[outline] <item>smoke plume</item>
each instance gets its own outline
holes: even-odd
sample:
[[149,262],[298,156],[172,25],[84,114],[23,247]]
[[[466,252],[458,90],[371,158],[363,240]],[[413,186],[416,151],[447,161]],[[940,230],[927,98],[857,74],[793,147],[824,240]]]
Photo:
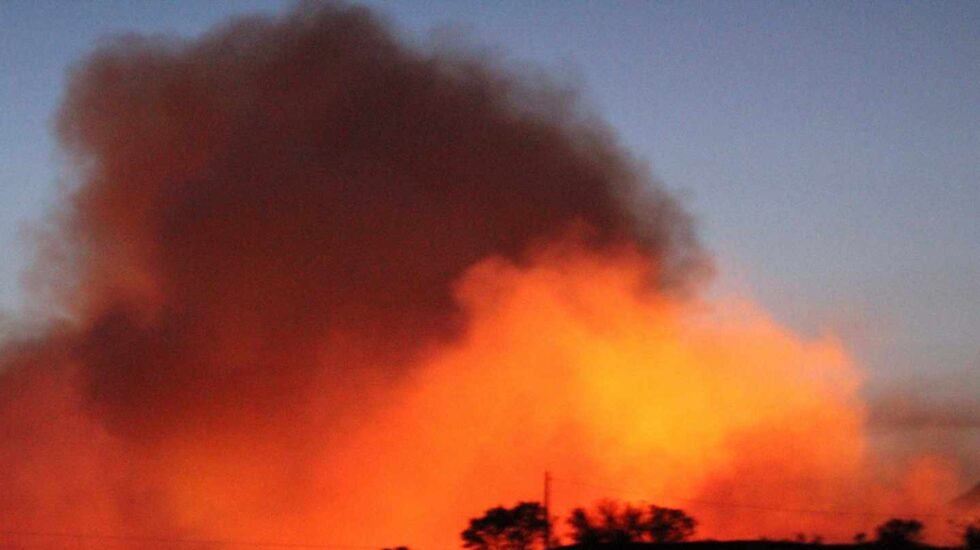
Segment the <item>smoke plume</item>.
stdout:
[[[305,5],[283,16],[238,18],[194,40],[133,36],[111,40],[75,66],[57,124],[77,182],[64,197],[31,285],[54,320],[46,330],[0,349],[0,528],[17,531],[370,545],[452,545],[466,518],[498,502],[535,498],[543,469],[571,479],[597,480],[651,495],[768,503],[775,507],[858,506],[871,501],[854,496],[853,483],[866,480],[862,406],[856,394],[861,376],[833,338],[803,341],[742,300],[705,304],[696,291],[711,269],[686,212],[567,90],[500,66],[495,60],[446,48],[409,48],[376,16],[358,7]],[[761,511],[724,515],[701,509],[705,535],[756,536],[796,527]],[[557,507],[585,504],[590,490],[558,480]],[[12,536],[13,543],[58,546],[58,540]],[[853,527],[806,521],[832,535]],[[120,537],[99,544],[141,547]]]

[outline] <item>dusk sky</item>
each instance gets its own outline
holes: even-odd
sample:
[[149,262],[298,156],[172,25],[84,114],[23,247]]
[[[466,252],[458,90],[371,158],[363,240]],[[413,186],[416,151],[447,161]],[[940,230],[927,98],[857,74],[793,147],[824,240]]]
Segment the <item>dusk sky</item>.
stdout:
[[[233,517],[231,536],[265,540],[292,524],[307,541],[340,526],[337,542],[362,540],[370,526],[344,529],[382,490],[392,492],[379,532],[441,543],[461,516],[516,495],[546,467],[691,498],[711,537],[781,534],[789,523],[765,510],[937,509],[980,478],[980,118],[980,2],[364,2],[394,28],[394,36],[363,12],[266,0],[219,1],[73,2],[6,0],[0,6],[0,345],[0,395],[0,429],[18,439],[0,451],[0,483],[17,487],[0,500],[0,521],[18,517],[24,526],[61,517],[65,531],[147,529],[221,539],[214,517]],[[35,490],[46,469],[67,472],[57,486],[67,495],[93,495],[92,513]],[[860,528],[806,516],[799,525],[844,540]],[[758,515],[732,519],[704,502],[730,499],[756,505]],[[688,229],[690,219],[714,267],[714,278],[691,300],[705,256]],[[252,13],[283,16],[204,33],[232,17]],[[170,42],[106,41],[122,33],[165,36]],[[152,492],[160,500],[130,514],[130,499]],[[539,89],[577,92],[571,109]],[[68,253],[72,262],[34,261],[40,250]],[[55,283],[51,304],[36,290],[40,280]],[[264,512],[269,496],[281,499],[281,516]],[[66,325],[51,324],[50,311],[69,312]],[[481,406],[487,395],[504,396],[498,408]],[[29,511],[18,502],[48,499]]]

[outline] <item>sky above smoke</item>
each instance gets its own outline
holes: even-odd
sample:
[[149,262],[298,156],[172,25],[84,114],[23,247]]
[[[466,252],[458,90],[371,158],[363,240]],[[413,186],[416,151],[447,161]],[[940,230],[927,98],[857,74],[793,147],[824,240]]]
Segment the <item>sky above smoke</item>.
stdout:
[[[766,502],[783,511],[810,508],[933,510],[959,487],[957,458],[905,447],[887,467],[874,468],[859,390],[862,373],[835,336],[804,337],[780,326],[747,298],[706,299],[700,292],[713,270],[684,208],[578,99],[574,91],[534,72],[515,70],[487,53],[448,46],[408,47],[365,8],[306,5],[277,17],[243,17],[192,39],[128,36],[105,42],[73,69],[56,126],[74,177],[46,231],[38,237],[38,261],[29,276],[35,306],[52,320],[6,345],[0,357],[0,429],[9,443],[0,453],[0,519],[19,527],[214,538],[316,540],[338,543],[451,544],[464,518],[500,501],[527,498],[528,482],[545,469],[646,492],[732,502]],[[709,536],[784,534],[786,516],[737,515],[697,509]],[[791,528],[845,537],[864,524],[804,517]],[[893,421],[946,417],[927,405]],[[568,490],[565,505],[582,504],[589,491]]]

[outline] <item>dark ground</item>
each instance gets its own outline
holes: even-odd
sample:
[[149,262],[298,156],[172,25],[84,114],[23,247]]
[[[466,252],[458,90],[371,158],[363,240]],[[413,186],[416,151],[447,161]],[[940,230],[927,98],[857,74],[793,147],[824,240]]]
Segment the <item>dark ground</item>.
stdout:
[[[848,550],[870,550],[885,549],[894,550],[896,547],[887,547],[872,543],[858,544],[819,544],[803,542],[750,540],[748,541],[696,541],[677,543],[631,543],[623,545],[568,545],[557,548],[556,550],[701,550]],[[920,544],[918,545],[898,548],[922,550],[951,550],[946,547],[938,547]]]

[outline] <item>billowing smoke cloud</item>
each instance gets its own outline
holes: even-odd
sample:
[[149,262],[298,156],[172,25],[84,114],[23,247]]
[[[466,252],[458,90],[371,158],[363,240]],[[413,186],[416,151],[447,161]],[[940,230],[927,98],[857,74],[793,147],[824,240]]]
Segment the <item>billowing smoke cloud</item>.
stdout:
[[[421,53],[405,48],[365,9],[307,8],[278,20],[250,19],[237,22],[192,43],[126,38],[96,52],[74,73],[59,124],[62,137],[82,168],[84,184],[75,195],[63,235],[77,256],[80,285],[66,305],[83,323],[72,345],[87,381],[89,402],[117,433],[139,438],[158,435],[179,425],[282,413],[322,374],[347,391],[378,365],[369,378],[391,378],[419,347],[453,336],[457,328],[450,284],[470,265],[492,254],[518,260],[531,243],[553,239],[579,225],[591,248],[631,242],[660,265],[652,284],[683,284],[703,264],[686,216],[669,196],[641,176],[601,128],[588,125],[571,100],[469,59],[446,53]],[[627,213],[632,200],[640,201],[643,220]]]
[[[404,47],[371,13],[355,7],[307,6],[280,18],[244,18],[193,41],[136,37],[117,38],[88,57],[73,73],[57,127],[80,178],[57,231],[57,260],[40,271],[57,273],[52,308],[70,318],[70,328],[37,344],[37,350],[5,355],[4,389],[21,384],[29,396],[52,383],[121,446],[139,448],[149,463],[182,445],[258,445],[274,467],[294,470],[287,480],[258,468],[271,482],[302,486],[312,457],[331,446],[335,433],[383,400],[422,349],[455,338],[462,329],[452,284],[473,264],[492,255],[520,262],[532,246],[572,233],[590,250],[629,245],[658,266],[648,281],[653,287],[682,290],[705,265],[687,216],[670,196],[643,176],[603,129],[578,109],[574,98],[462,54],[417,51]],[[4,417],[14,432],[21,418]],[[14,445],[10,454],[28,454]]]
[[[709,270],[687,214],[566,91],[461,52],[407,47],[366,9],[307,5],[279,18],[246,17],[195,40],[125,37],[108,43],[81,63],[72,76],[57,127],[79,181],[65,200],[40,268],[39,299],[61,320],[34,338],[7,345],[0,357],[0,527],[16,530],[370,545],[451,545],[467,517],[497,502],[535,497],[542,470],[654,494],[769,503],[785,507],[869,504],[854,496],[853,483],[865,478],[859,376],[835,340],[802,341],[746,303],[704,304],[693,291]],[[705,508],[705,535],[753,536],[797,527],[755,515],[714,514]],[[559,506],[581,504],[593,494],[565,485]],[[935,467],[927,485],[938,494],[951,482]]]

